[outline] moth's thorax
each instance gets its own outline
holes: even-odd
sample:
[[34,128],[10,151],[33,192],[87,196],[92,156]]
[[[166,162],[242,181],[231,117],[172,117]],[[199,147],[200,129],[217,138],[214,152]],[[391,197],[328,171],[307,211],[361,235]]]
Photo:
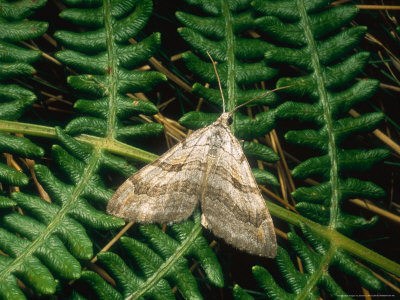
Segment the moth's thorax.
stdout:
[[225,129],[222,127],[216,127],[213,131],[211,135],[209,137],[208,142],[210,146],[208,155],[211,156],[215,156],[218,151],[224,144],[224,139],[226,135],[225,135],[223,131]]
[[231,117],[231,113],[223,113],[210,127],[210,134],[208,138],[208,143],[210,147],[208,154],[209,157],[214,157],[216,154],[225,144],[230,142],[229,127],[229,120]]
[[228,127],[229,125],[229,120],[232,116],[232,113],[230,112],[224,112],[226,113],[222,113],[222,115],[216,120],[214,124],[216,125],[220,124],[225,127]]

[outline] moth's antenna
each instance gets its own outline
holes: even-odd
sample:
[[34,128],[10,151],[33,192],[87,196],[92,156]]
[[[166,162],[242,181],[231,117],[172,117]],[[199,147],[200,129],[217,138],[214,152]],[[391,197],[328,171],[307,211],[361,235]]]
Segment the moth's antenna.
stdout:
[[222,88],[221,82],[217,71],[216,64],[212,57],[211,56],[207,50],[206,52],[210,59],[213,65],[214,70],[217,78],[219,89],[220,91],[223,104],[223,113],[225,113],[225,101]]
[[277,91],[280,90],[288,88],[293,86],[295,85],[289,85],[287,86],[279,87],[262,94],[254,98],[253,98],[246,102],[239,105],[230,112],[231,115],[239,109],[244,106],[255,100],[256,100],[264,96]]

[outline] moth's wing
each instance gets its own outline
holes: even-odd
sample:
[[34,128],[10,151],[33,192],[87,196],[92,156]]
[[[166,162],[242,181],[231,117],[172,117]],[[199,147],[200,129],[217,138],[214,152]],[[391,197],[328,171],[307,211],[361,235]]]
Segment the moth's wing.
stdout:
[[200,187],[204,174],[201,169],[205,164],[208,148],[208,144],[207,140],[210,134],[208,127],[196,131],[186,139],[176,145],[152,163],[146,166],[133,175],[128,179],[119,187],[110,200],[107,207],[107,213],[135,222],[152,223],[162,223],[177,222],[187,218],[192,214],[199,200],[200,191]]
[[267,207],[256,183],[247,160],[238,141],[231,133],[228,129],[220,129],[225,132],[220,133],[224,140],[216,155],[215,164],[212,169],[207,180],[206,189],[201,200],[202,218],[202,225],[210,230],[217,236],[224,239],[228,243],[239,249],[249,253],[267,257],[275,257],[277,249],[276,240],[273,223]]

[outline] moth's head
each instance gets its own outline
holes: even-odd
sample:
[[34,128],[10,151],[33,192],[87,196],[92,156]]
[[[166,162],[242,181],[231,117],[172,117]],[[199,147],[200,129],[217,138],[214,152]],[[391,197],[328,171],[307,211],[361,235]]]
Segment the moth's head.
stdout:
[[222,113],[220,117],[217,119],[217,123],[218,122],[226,126],[229,126],[231,123],[233,112],[226,112]]

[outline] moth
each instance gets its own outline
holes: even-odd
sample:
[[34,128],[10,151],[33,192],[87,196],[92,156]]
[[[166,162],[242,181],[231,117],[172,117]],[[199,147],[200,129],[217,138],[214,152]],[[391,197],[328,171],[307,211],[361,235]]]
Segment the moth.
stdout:
[[248,253],[265,257],[275,257],[277,250],[276,240],[273,223],[264,199],[261,194],[250,167],[239,142],[229,129],[229,121],[235,111],[223,113],[213,124],[193,132],[189,137],[177,144],[152,163],[144,167],[124,182],[113,195],[107,206],[107,213],[135,222],[144,223],[174,223],[187,219],[199,205],[201,212],[201,224],[216,236],[223,239],[229,244]]

